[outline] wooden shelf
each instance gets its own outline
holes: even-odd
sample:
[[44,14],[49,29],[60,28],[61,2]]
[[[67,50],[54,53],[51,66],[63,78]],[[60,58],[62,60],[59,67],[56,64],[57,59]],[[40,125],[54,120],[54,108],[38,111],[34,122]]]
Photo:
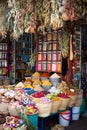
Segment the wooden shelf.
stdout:
[[38,38],[36,49],[37,56],[36,59],[36,70],[39,71],[55,72],[62,73],[62,57],[59,45],[58,36],[58,32],[59,34],[58,30],[56,31],[46,32],[46,35],[42,34],[40,34],[40,36],[38,32]]

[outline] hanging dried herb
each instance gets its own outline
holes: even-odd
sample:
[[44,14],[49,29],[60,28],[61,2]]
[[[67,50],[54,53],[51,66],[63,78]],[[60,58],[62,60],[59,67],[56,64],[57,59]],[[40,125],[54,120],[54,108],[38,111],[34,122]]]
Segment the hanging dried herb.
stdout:
[[65,25],[61,30],[61,32],[59,34],[59,43],[61,50],[62,55],[65,59],[68,55],[69,53],[69,35],[70,35],[68,30]]

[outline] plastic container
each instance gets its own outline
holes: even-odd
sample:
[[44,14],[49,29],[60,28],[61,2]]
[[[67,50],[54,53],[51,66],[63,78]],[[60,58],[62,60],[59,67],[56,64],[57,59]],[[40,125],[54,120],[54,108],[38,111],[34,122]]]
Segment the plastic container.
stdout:
[[60,112],[59,117],[59,123],[60,125],[65,127],[68,126],[69,126],[70,120],[71,115],[70,117],[70,111],[69,110],[65,110],[67,111]]
[[28,118],[31,122],[35,129],[36,130],[38,130],[38,113],[31,115],[27,115]]
[[22,114],[20,115],[23,120],[25,120],[25,116],[31,123],[31,124],[34,128],[34,130],[38,130],[38,113],[37,113],[30,115],[25,115],[24,113],[20,113]]
[[80,112],[80,107],[75,106],[75,107],[72,108],[72,120],[79,120]]

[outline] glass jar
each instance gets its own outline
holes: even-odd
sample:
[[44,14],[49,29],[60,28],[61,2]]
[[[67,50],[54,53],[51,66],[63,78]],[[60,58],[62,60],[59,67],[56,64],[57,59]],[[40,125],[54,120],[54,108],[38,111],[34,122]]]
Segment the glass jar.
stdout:
[[60,62],[58,62],[57,65],[57,72],[61,73],[61,70],[62,66]]
[[51,59],[51,52],[47,53],[47,60],[50,61]]
[[47,35],[47,41],[51,41],[52,39],[52,32],[48,32]]
[[53,63],[49,62],[47,64],[47,71],[51,71],[52,69],[52,64]]
[[39,51],[42,51],[42,44],[39,44],[39,48],[38,46]]
[[54,31],[53,34],[53,41],[58,40],[58,35],[57,31]]
[[57,60],[60,61],[61,59],[61,55],[60,51],[57,55]]
[[42,56],[42,60],[46,60],[46,53],[43,53]]
[[41,61],[42,59],[42,54],[38,54],[38,61]]
[[47,51],[47,43],[45,41],[43,44],[43,51]]
[[52,65],[52,71],[55,72],[56,72],[57,65],[56,62],[53,62]]
[[42,66],[42,70],[46,71],[46,66],[47,68],[46,62],[43,62]]
[[37,70],[40,71],[42,70],[42,63],[41,62],[37,64]]
[[51,51],[52,49],[52,42],[49,42],[48,45],[48,51]]
[[52,50],[55,51],[58,49],[57,42],[58,41],[54,41],[53,43]]
[[57,60],[57,54],[56,53],[52,53],[52,60],[55,61]]

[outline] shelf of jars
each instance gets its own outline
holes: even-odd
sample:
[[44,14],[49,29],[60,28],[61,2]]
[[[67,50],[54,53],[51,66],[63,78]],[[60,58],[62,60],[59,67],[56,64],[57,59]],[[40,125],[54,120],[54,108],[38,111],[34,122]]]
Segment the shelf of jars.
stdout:
[[58,37],[58,32],[59,34],[58,30],[53,31],[51,30],[46,32],[44,33],[46,34],[38,34],[37,50],[36,54],[37,53],[36,63],[36,67],[37,71],[42,71],[55,72],[62,73],[62,57],[59,44]]

